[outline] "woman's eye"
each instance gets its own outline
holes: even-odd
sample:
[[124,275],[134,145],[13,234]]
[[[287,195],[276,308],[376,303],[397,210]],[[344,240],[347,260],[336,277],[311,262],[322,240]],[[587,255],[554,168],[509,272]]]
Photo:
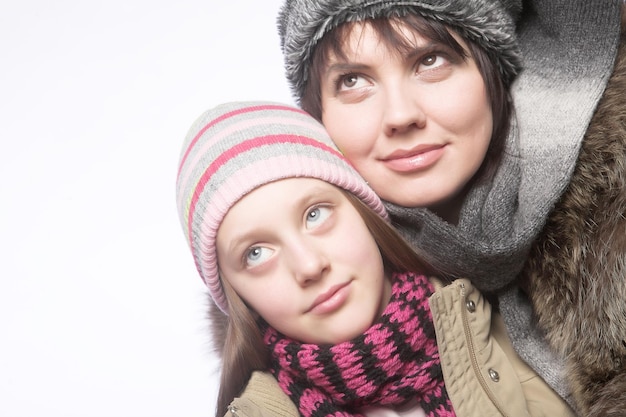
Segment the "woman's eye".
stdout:
[[350,90],[364,86],[366,80],[362,77],[356,74],[347,74],[340,77],[337,83],[337,89],[340,91]]
[[272,249],[260,246],[256,246],[250,248],[245,254],[244,260],[246,267],[254,267],[259,265],[265,262],[270,258],[274,251]]
[[332,211],[330,207],[318,206],[308,211],[306,215],[306,221],[307,229],[313,229],[319,227],[330,215]]
[[428,70],[432,69],[437,68],[443,65],[447,62],[443,56],[435,54],[431,54],[426,56],[420,61],[418,70]]

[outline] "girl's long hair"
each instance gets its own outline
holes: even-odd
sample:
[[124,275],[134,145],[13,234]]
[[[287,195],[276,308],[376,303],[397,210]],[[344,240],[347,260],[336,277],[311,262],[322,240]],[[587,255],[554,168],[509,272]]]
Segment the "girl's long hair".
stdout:
[[224,314],[209,296],[209,313],[211,336],[214,349],[222,360],[216,411],[216,417],[224,416],[228,410],[228,406],[235,397],[239,396],[246,385],[253,371],[258,370],[266,370],[268,365],[269,353],[262,336],[256,316],[253,312],[236,293],[227,280],[220,280],[228,302],[229,315]]
[[[224,314],[209,297],[209,313],[211,330],[214,347],[222,361],[219,390],[215,416],[220,417],[225,415],[232,400],[241,394],[251,376],[252,372],[257,370],[264,371],[268,369],[269,361],[269,352],[263,341],[257,316],[236,293],[226,279],[221,281],[228,303],[229,315]],[[363,219],[379,248],[387,275],[396,272],[412,271],[432,275],[445,275],[445,271],[436,270],[424,261],[424,257],[418,249],[413,249],[395,229],[354,195],[344,191],[345,195]]]

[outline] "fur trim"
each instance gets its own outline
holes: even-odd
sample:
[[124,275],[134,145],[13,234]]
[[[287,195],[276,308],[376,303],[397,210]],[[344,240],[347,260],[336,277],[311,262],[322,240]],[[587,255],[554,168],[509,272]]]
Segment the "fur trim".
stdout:
[[280,11],[278,18],[278,28],[285,60],[286,73],[295,97],[299,100],[303,95],[307,81],[310,61],[317,43],[327,33],[341,24],[372,18],[402,16],[411,13],[417,13],[429,19],[439,21],[454,28],[462,37],[472,40],[484,49],[497,64],[506,82],[510,83],[518,71],[520,63],[520,53],[517,46],[513,16],[517,16],[521,9],[521,0],[445,0],[394,1],[372,0],[368,1],[350,0],[333,1],[287,0]]
[[577,164],[569,186],[551,214],[547,224],[532,249],[524,275],[528,279],[529,291],[539,322],[552,346],[567,359],[567,377],[576,403],[582,416],[625,416],[626,408],[626,36],[623,35],[615,69],[585,136]]

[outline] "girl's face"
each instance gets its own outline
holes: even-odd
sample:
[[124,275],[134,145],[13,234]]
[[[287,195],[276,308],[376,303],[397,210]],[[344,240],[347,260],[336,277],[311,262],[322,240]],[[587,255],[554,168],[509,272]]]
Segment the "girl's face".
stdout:
[[307,343],[336,343],[349,340],[362,333],[379,317],[389,300],[391,289],[390,281],[385,277],[382,258],[377,245],[360,215],[339,189],[323,181],[307,178],[290,178],[267,184],[246,195],[229,210],[219,228],[216,243],[221,277],[229,282],[238,295],[257,313],[275,329],[291,338]]
[[[383,199],[406,207],[427,207],[437,211],[447,204],[458,204],[455,199],[480,167],[488,148],[492,132],[492,114],[483,79],[473,59],[463,58],[447,47],[432,42],[400,25],[401,32],[414,42],[414,52],[407,54],[401,54],[387,47],[368,24],[354,24],[343,48],[347,59],[343,60],[331,53],[320,80],[323,123],[339,148]],[[468,45],[455,36],[466,50]]]

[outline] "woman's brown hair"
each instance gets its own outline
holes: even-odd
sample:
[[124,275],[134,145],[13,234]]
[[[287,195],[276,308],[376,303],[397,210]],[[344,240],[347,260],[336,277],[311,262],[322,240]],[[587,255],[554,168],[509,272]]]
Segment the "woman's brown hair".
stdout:
[[[209,299],[209,315],[213,344],[222,361],[219,390],[215,416],[220,417],[226,414],[228,406],[234,398],[241,394],[253,371],[264,371],[268,369],[269,353],[263,341],[258,317],[236,293],[226,280],[221,280],[228,303],[229,315],[227,316]],[[392,273],[410,271],[432,275],[445,272],[435,270],[425,262],[421,253],[411,247],[395,229],[354,195],[344,191],[345,195],[363,219],[379,248],[387,276]]]
[[[442,23],[416,14],[409,14],[399,17],[371,19],[366,21],[384,45],[401,54],[414,50],[414,44],[400,29],[406,27],[433,41],[449,48],[463,59],[473,58],[484,81],[493,117],[492,135],[485,159],[473,180],[491,178],[501,159],[513,112],[513,107],[510,92],[496,64],[496,58],[491,58],[486,51],[475,43],[464,38],[469,50],[465,50],[461,44],[452,36],[452,30]],[[322,111],[320,79],[331,55],[343,59],[347,58],[344,51],[345,41],[356,23],[351,22],[342,24],[325,35],[319,42],[314,51],[303,96],[300,101],[302,108],[318,120],[322,121]]]

